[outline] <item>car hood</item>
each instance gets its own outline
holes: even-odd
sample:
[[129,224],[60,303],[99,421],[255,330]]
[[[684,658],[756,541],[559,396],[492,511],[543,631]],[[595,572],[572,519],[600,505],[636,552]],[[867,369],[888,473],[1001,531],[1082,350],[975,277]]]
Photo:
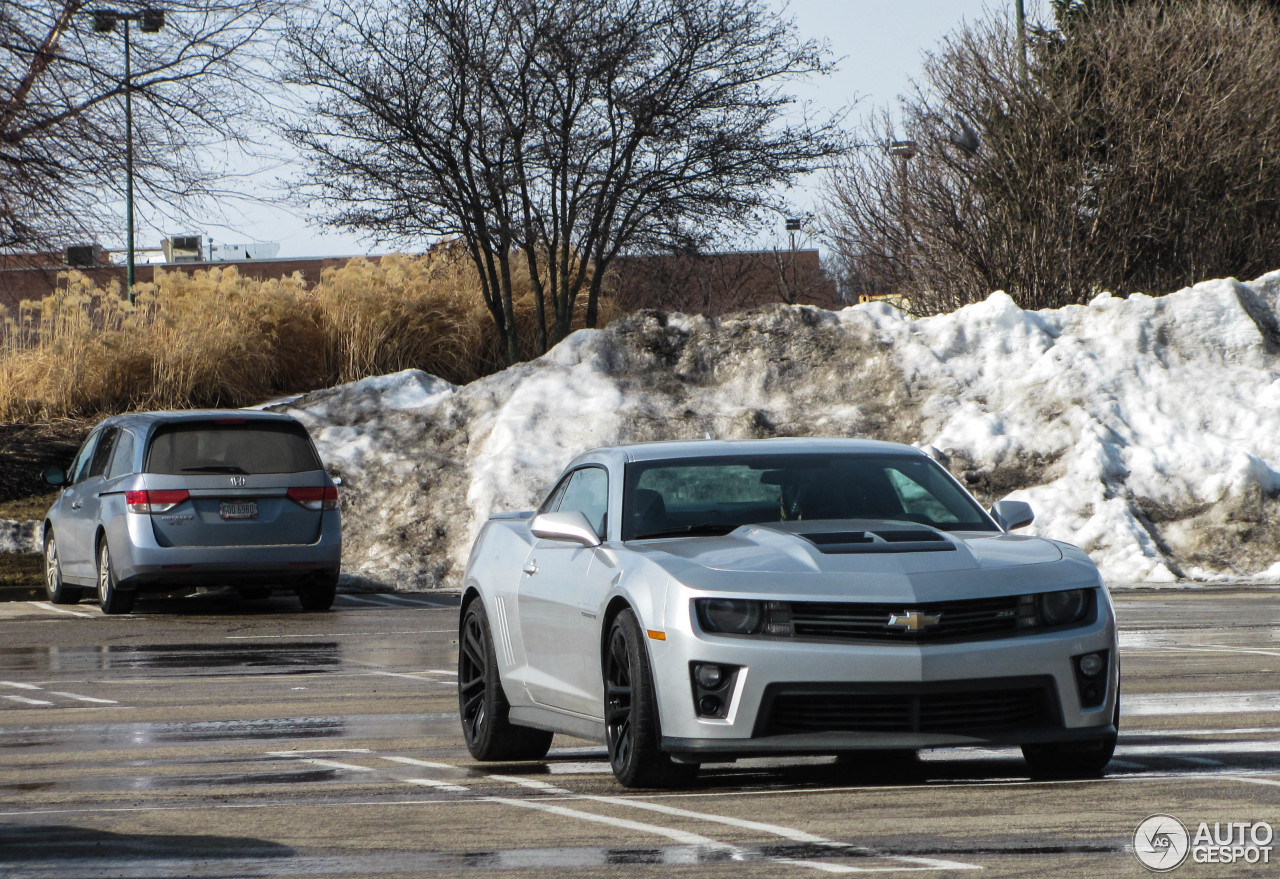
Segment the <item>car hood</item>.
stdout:
[[[995,532],[951,533],[910,522],[862,521],[816,521],[744,526],[722,536],[654,540],[632,543],[630,548],[648,558],[687,586],[744,593],[761,592],[813,595],[856,595],[867,598],[932,600],[958,596],[957,591],[986,594],[1031,591],[1030,586],[1097,582],[1096,569],[1082,553],[1068,546],[1069,559],[1061,544],[1046,539]],[[1028,574],[1032,565],[1037,568],[1035,577]]]

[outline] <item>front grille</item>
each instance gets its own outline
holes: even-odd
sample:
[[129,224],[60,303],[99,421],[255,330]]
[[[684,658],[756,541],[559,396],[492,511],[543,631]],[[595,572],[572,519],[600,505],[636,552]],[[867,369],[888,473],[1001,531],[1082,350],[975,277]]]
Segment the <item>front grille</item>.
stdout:
[[[845,640],[884,640],[911,643],[940,640],[997,636],[1017,632],[1017,596],[938,602],[919,604],[792,602],[790,606],[795,638]],[[938,621],[915,630],[889,624],[892,616],[914,611],[924,616],[939,616]]]
[[1050,696],[1053,684],[1048,679],[1022,678],[1008,681],[885,685],[851,689],[843,685],[771,685],[766,692],[756,735],[773,735],[836,732],[925,733],[965,733],[1054,724],[1056,715]]

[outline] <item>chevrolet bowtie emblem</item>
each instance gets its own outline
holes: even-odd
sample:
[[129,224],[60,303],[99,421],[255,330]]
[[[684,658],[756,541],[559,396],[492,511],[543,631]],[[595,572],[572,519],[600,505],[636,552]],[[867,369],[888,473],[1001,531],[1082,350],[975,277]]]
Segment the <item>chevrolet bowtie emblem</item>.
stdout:
[[891,613],[888,622],[888,626],[907,630],[913,632],[919,631],[939,623],[941,619],[941,614],[927,614],[916,611],[905,611],[901,613]]

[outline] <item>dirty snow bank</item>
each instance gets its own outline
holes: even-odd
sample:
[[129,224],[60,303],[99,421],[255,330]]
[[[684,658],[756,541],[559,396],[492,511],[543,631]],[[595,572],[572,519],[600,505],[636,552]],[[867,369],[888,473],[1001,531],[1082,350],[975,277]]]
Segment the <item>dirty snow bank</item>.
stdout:
[[39,534],[40,522],[35,520],[22,521],[6,520],[0,519],[0,553],[14,553],[31,554],[41,552]]
[[943,461],[986,503],[1010,494],[1035,506],[1038,519],[1027,531],[1076,543],[1090,552],[1110,581],[1144,582],[1280,575],[1280,322],[1276,317],[1280,272],[1249,283],[1215,280],[1161,298],[1100,296],[1088,305],[1029,313],[1002,293],[950,315],[914,320],[880,303],[833,312],[780,306],[720,319],[642,312],[603,330],[577,332],[544,357],[457,389],[413,370],[306,396],[284,407],[306,421],[332,470],[343,477],[347,573],[361,579],[402,588],[457,587],[471,539],[490,512],[532,508],[570,457],[595,445],[672,438],[748,438],[784,435],[862,436],[917,444]]

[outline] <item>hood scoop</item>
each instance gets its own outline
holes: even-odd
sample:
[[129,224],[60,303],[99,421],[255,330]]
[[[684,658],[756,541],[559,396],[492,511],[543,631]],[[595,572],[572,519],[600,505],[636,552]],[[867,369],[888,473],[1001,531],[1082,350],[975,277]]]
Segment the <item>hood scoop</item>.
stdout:
[[894,553],[942,552],[956,551],[956,545],[938,532],[925,529],[903,529],[883,528],[874,530],[801,533],[797,535],[811,543],[821,552],[828,555]]

